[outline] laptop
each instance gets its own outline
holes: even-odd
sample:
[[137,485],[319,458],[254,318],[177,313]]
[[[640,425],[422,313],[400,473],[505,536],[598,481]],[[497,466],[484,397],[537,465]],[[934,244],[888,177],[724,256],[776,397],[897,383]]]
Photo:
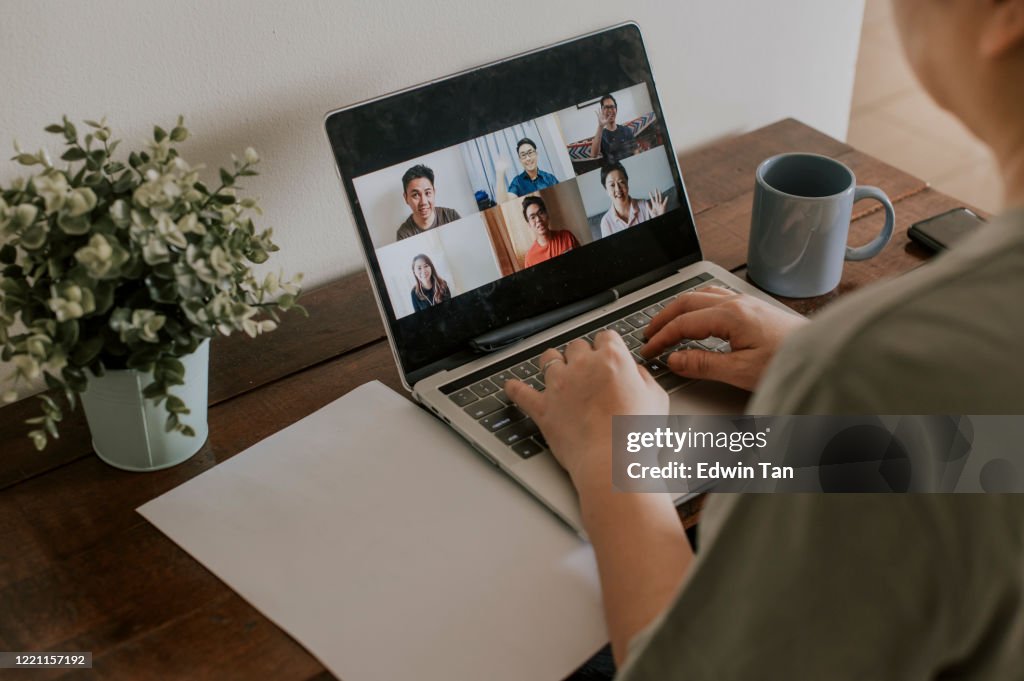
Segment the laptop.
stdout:
[[[639,27],[630,22],[330,112],[325,116],[325,129],[353,216],[372,286],[402,380],[412,396],[578,532],[583,532],[575,492],[535,424],[511,403],[501,386],[513,376],[544,390],[540,353],[611,328],[635,351],[643,344],[646,322],[676,295],[713,284],[748,293],[785,307],[715,264],[705,261]],[[634,355],[669,393],[673,414],[740,414],[749,394],[717,383],[688,381],[669,372],[662,358],[647,361]],[[693,346],[720,352],[731,351],[724,339],[688,340]]]

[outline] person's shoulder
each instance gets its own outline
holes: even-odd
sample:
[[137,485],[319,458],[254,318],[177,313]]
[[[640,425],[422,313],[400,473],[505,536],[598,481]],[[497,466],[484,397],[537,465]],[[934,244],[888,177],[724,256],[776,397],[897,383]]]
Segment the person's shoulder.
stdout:
[[407,219],[400,224],[396,231],[396,240],[402,240],[415,235],[416,228],[410,215]]
[[539,175],[546,184],[550,186],[553,185],[558,184],[558,178],[554,174],[547,171],[542,170],[538,170]]
[[523,175],[526,173],[519,173],[513,177],[508,186],[508,191],[513,192],[517,194],[527,193],[522,191],[522,187]]
[[[1024,319],[1019,313],[1019,302],[1024,292],[1024,234],[1016,234],[1004,224],[986,227],[987,233],[892,281],[869,286],[836,301],[788,339],[768,367],[749,408],[766,413],[777,410],[815,411],[856,410],[874,413],[898,407],[919,409],[960,404],[974,398],[976,407],[981,409],[980,375],[994,389],[1023,372],[1012,359],[1017,338],[1024,334]],[[993,400],[1001,390],[991,391]]]
[[446,223],[455,221],[460,219],[460,215],[455,209],[444,207],[438,207],[436,211],[438,219],[434,226],[439,226]]

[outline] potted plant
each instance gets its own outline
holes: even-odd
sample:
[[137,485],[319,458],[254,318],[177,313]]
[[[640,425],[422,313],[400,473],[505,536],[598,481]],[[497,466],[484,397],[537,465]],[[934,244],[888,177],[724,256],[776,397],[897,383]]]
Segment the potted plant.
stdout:
[[[15,161],[36,170],[0,189],[0,344],[3,360],[14,366],[1,393],[5,401],[14,401],[18,382],[45,379],[46,385],[73,409],[81,396],[97,454],[112,465],[132,470],[151,470],[177,464],[193,454],[205,443],[209,338],[242,330],[251,337],[277,328],[278,312],[295,307],[301,275],[287,281],[273,272],[258,280],[251,265],[265,262],[276,248],[271,229],[257,230],[250,216],[261,212],[255,199],[238,197],[238,179],[255,175],[258,155],[251,147],[227,169],[220,168],[216,190],[201,182],[199,170],[182,159],[175,146],[190,136],[181,117],[169,132],[157,126],[147,147],[116,159],[118,144],[105,121],[84,121],[90,128],[83,138],[68,118],[45,129],[65,142],[61,168],[54,164],[46,150],[28,154],[15,145]],[[50,395],[41,394],[41,415],[30,420],[30,437],[40,451],[57,432],[63,409]]]

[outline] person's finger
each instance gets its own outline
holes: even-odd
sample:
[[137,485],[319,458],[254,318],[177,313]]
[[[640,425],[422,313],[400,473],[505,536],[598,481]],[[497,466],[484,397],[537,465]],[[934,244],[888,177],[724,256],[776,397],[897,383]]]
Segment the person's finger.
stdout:
[[607,347],[612,347],[618,345],[625,347],[625,344],[620,335],[612,330],[606,329],[596,333],[593,345],[595,349]]
[[718,286],[712,285],[700,287],[699,292],[704,293],[713,293],[719,295],[737,295],[734,291]]
[[583,339],[577,339],[572,341],[568,344],[564,353],[567,364],[585,353],[591,351],[590,343]]
[[710,336],[714,336],[729,340],[733,335],[734,321],[732,315],[722,313],[722,310],[713,306],[694,310],[677,316],[667,323],[640,348],[640,353],[646,357],[656,356],[668,348],[673,346],[686,339],[702,339]]
[[539,417],[542,413],[544,398],[543,393],[539,392],[529,385],[517,379],[511,379],[505,383],[504,388],[508,397],[526,414],[539,424]]
[[559,367],[565,368],[565,358],[561,352],[554,348],[550,348],[542,353],[538,360],[542,374],[546,376],[553,371],[557,371]]
[[603,352],[612,352],[620,358],[629,358],[630,363],[634,363],[627,347],[620,334],[614,331],[606,329],[600,332],[595,336],[594,345],[594,349]]
[[736,359],[731,353],[720,353],[706,350],[692,349],[687,349],[672,353],[668,358],[668,367],[676,374],[690,378],[720,381],[726,383],[735,384],[737,372]]
[[658,385],[656,380],[643,365],[637,364],[637,369],[645,383],[649,387],[665,390]]
[[680,315],[700,309],[711,307],[723,303],[723,296],[715,292],[706,292],[702,289],[701,291],[687,292],[680,295],[664,307],[651,321],[645,329],[645,335],[648,340],[653,338],[665,325]]

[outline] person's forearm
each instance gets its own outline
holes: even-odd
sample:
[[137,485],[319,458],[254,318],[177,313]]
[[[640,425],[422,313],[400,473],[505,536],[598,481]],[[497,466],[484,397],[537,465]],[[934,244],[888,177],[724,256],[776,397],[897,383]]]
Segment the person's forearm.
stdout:
[[650,623],[670,604],[692,563],[693,554],[670,496],[666,494],[624,493],[612,491],[610,474],[592,475],[590,480],[575,481],[580,494],[583,523],[594,548],[599,571],[608,631],[616,663],[621,665],[627,657],[629,643],[636,634]]
[[602,123],[599,122],[595,135],[592,142],[591,151],[591,157],[596,158],[600,153],[600,146],[602,131],[604,127]]

